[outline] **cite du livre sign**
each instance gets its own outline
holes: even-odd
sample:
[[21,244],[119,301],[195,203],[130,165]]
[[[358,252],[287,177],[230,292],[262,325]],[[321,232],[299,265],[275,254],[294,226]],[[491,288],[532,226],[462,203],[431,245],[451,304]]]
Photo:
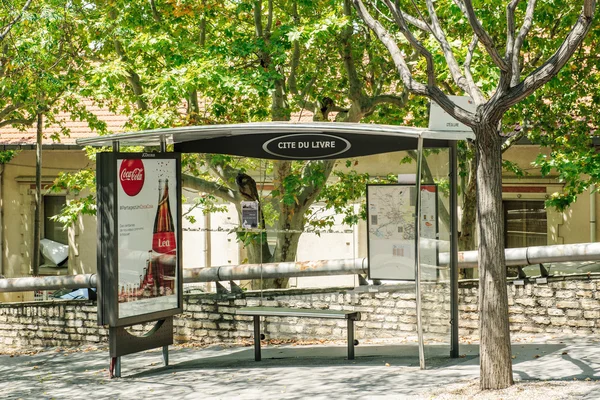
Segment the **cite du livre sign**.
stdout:
[[316,133],[314,134],[292,134],[276,137],[265,142],[262,147],[265,152],[274,156],[293,159],[297,158],[306,159],[320,159],[340,155],[348,151],[352,147],[349,141],[341,137],[329,134],[322,134]]
[[100,290],[99,323],[103,325],[122,326],[169,317],[182,311],[181,222],[180,154],[175,153],[98,153],[97,180],[99,232],[98,259],[100,278]]

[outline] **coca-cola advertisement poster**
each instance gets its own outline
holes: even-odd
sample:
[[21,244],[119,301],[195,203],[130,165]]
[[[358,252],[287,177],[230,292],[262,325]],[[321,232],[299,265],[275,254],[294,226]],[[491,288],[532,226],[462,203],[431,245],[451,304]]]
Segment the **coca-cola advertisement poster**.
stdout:
[[118,209],[118,288],[119,319],[176,308],[178,304],[177,290],[178,252],[177,240],[178,230],[178,196],[177,159],[153,156],[150,152],[147,157],[118,159],[116,168],[118,175],[116,188]]

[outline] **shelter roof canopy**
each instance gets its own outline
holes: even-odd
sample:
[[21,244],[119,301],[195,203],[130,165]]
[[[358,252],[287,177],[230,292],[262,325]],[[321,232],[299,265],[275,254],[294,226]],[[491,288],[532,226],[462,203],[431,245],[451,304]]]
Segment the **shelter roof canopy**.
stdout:
[[123,133],[76,140],[79,145],[102,146],[111,146],[117,143],[121,146],[157,146],[163,141],[168,144],[174,144],[175,152],[192,153],[210,153],[235,155],[271,159],[331,159],[352,157],[396,151],[416,149],[419,137],[423,138],[424,147],[435,148],[447,147],[454,141],[474,139],[473,132],[451,131],[432,131],[421,128],[387,125],[348,123],[308,123],[263,122],[257,123],[193,126]]

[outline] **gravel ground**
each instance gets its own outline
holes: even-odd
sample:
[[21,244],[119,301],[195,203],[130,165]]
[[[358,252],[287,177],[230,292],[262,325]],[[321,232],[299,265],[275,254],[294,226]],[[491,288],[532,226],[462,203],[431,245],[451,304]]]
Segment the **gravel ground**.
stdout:
[[446,400],[493,400],[499,399],[510,400],[519,400],[526,399],[535,400],[542,399],[546,400],[555,399],[600,399],[600,381],[589,380],[579,381],[518,381],[512,386],[506,389],[498,390],[481,391],[479,388],[479,379],[466,381],[453,384],[433,390],[429,393],[424,394],[421,398],[425,399]]

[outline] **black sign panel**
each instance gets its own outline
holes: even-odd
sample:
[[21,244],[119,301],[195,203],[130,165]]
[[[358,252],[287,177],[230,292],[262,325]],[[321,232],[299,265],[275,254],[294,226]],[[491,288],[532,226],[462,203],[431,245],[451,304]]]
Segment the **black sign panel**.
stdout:
[[340,156],[350,150],[351,146],[350,142],[343,138],[334,135],[314,133],[316,134],[291,134],[278,137],[269,140],[264,143],[262,147],[265,152],[273,156],[292,159],[322,159]]
[[[289,134],[244,134],[175,142],[175,152],[188,153],[202,153],[225,154],[268,159],[287,160],[339,159],[405,150],[413,150],[417,148],[417,138],[380,135],[374,134],[363,134],[314,132],[316,133]],[[436,148],[448,147],[449,142],[445,140],[427,139],[423,147]]]

